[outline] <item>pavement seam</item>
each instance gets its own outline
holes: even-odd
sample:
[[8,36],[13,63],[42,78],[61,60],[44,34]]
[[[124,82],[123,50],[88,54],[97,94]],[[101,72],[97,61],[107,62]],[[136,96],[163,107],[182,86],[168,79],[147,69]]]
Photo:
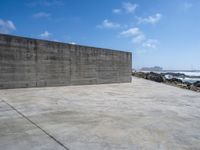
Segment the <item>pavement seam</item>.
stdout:
[[31,120],[26,116],[18,110],[13,106],[4,100],[0,100],[3,102],[13,109],[15,111],[21,116],[29,122],[39,129],[44,133],[58,144],[64,148],[66,150],[71,150],[68,148],[62,143],[50,134],[48,132],[41,128],[41,127]]

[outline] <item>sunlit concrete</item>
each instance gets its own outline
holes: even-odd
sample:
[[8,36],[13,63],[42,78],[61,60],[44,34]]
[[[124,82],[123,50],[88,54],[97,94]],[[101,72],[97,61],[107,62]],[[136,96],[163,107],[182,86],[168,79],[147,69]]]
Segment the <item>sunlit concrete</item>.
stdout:
[[56,150],[68,149],[73,150],[156,150],[163,150],[174,149],[178,150],[191,149],[196,150],[200,148],[200,94],[190,91],[170,86],[149,81],[143,79],[133,78],[132,83],[95,85],[79,86],[55,87],[22,89],[0,90],[0,149],[3,150]]

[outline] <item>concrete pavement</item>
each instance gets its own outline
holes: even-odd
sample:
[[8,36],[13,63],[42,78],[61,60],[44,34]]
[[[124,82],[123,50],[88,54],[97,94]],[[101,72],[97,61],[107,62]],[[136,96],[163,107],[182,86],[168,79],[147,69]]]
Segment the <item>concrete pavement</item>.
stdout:
[[114,84],[56,87],[19,89],[0,90],[0,150],[64,150],[68,149],[73,150],[163,150],[173,149],[180,150],[188,149],[196,150],[200,149],[200,94],[186,90],[137,78],[133,78],[132,83]]

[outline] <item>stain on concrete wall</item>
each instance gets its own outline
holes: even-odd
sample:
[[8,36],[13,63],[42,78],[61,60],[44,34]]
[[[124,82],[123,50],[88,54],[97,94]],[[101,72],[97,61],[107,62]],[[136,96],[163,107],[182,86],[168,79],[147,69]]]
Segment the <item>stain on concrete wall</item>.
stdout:
[[112,83],[117,83],[130,82],[131,80],[132,56],[130,52],[115,51],[113,50],[83,46],[67,44],[63,43],[40,40],[20,37],[0,34],[0,89],[9,88],[39,87],[50,86],[73,85],[95,84]]

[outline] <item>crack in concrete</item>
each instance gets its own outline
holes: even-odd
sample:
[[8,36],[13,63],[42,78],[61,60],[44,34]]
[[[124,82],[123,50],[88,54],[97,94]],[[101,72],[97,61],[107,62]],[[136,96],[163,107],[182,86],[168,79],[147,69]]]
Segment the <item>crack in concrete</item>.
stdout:
[[15,111],[21,116],[29,122],[39,129],[44,133],[58,144],[64,148],[66,150],[71,150],[68,148],[62,143],[50,134],[48,132],[41,128],[41,127],[31,120],[26,116],[18,110],[13,106],[4,100],[1,100],[1,102],[4,102],[6,104]]

